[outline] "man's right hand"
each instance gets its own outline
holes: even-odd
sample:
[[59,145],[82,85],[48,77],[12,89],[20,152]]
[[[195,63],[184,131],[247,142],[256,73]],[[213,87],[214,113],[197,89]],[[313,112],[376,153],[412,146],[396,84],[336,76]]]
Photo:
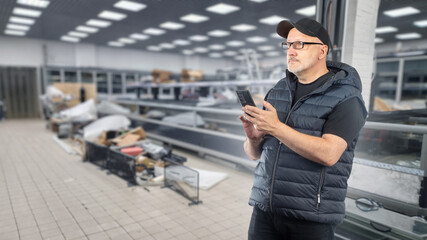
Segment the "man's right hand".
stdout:
[[241,121],[243,125],[245,133],[249,140],[256,141],[261,139],[264,137],[265,133],[257,130],[254,125],[253,123],[252,123],[243,116],[239,116],[239,118]]

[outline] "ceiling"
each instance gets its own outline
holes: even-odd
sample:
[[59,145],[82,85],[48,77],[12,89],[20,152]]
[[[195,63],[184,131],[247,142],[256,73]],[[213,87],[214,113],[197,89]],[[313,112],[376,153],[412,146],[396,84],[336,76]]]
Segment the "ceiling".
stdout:
[[[121,38],[128,38],[132,34],[137,33],[149,36],[147,40],[138,40],[131,44],[123,44],[125,48],[145,50],[150,46],[158,46],[164,43],[172,43],[176,39],[189,40],[190,36],[199,35],[210,37],[205,41],[190,41],[189,45],[184,46],[176,45],[172,49],[162,48],[160,52],[177,53],[183,54],[183,50],[189,50],[198,55],[222,57],[234,57],[233,52],[248,48],[257,49],[263,56],[271,56],[280,55],[279,43],[282,39],[274,38],[276,25],[271,25],[260,23],[260,19],[275,15],[292,20],[297,20],[305,16],[296,13],[297,9],[316,5],[316,0],[270,0],[262,2],[255,2],[248,0],[226,0],[222,1],[212,0],[130,0],[145,4],[145,8],[137,12],[130,11],[114,7],[119,0],[52,0],[46,8],[34,7],[18,4],[16,0],[0,0],[0,35],[4,35],[11,16],[18,16],[12,12],[17,7],[42,11],[40,17],[34,18],[35,22],[23,37],[60,41],[61,37],[75,30],[77,26],[84,26],[88,20],[95,19],[111,21],[110,27],[101,28],[95,33],[89,33],[87,37],[79,39],[83,43],[90,43],[103,46],[108,46],[108,42],[115,41]],[[377,26],[392,26],[398,29],[396,32],[377,34],[377,37],[382,38],[384,43],[396,42],[395,34],[414,32],[421,34],[423,40],[427,38],[427,27],[421,28],[414,25],[414,21],[427,19],[427,0],[411,1],[382,0],[379,11]],[[411,6],[421,11],[416,14],[404,17],[394,18],[384,15],[384,11],[407,6]],[[205,9],[222,2],[235,6],[240,9],[225,15],[210,12]],[[128,15],[122,20],[116,21],[103,19],[96,16],[104,10],[108,10]],[[186,22],[181,20],[182,17],[191,13],[207,16],[209,20],[199,23]],[[177,30],[163,29],[160,25],[166,22],[184,23],[185,27]],[[240,24],[254,25],[256,29],[244,32],[232,30],[231,27]],[[143,33],[146,28],[156,28],[165,30],[164,34],[156,36]],[[230,35],[223,37],[214,37],[206,34],[216,29],[228,31]],[[245,45],[236,47],[230,46],[230,41],[242,41]],[[260,36],[263,42],[250,42],[248,38]],[[219,50],[208,48],[212,45],[222,45],[226,48]],[[271,46],[270,50],[260,51],[259,46]],[[207,48],[208,52],[204,53],[193,51],[196,49],[200,51],[204,50],[199,48]]]

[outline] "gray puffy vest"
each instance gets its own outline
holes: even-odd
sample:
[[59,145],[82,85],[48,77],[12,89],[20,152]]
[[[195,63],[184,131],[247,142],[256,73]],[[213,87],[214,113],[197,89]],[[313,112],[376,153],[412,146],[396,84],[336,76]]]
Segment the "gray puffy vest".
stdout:
[[[344,202],[347,189],[347,181],[351,171],[357,137],[349,145],[337,163],[330,167],[327,167],[309,160],[299,155],[270,135],[266,135],[263,142],[261,158],[255,170],[253,187],[249,202],[252,206],[256,205],[263,210],[286,216],[292,218],[330,224],[340,224],[345,216],[345,206]],[[297,101],[291,109],[292,97],[295,89],[297,78],[291,73],[287,72],[287,77],[281,80],[268,93],[266,100],[275,107],[280,120],[299,132],[314,136],[322,136],[323,125],[335,106],[351,98],[358,98],[364,109],[364,104],[361,94],[361,82],[357,71],[349,65],[336,62],[327,62],[327,68],[335,73],[325,84]]]

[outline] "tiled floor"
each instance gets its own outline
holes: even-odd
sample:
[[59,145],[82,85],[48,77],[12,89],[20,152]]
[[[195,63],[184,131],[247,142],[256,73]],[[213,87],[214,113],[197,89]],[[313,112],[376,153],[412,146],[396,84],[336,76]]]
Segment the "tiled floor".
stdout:
[[250,173],[238,171],[197,157],[197,155],[182,151],[178,153],[189,157],[187,166],[229,173],[228,178],[209,190],[200,190],[200,197],[203,203],[197,206],[189,206],[187,200],[171,190],[158,187],[149,187],[149,192],[140,187],[129,187],[125,181],[98,168],[93,164],[82,162],[79,156],[67,154],[53,139],[53,134],[45,128],[45,123],[40,120],[9,120],[0,123],[0,240],[14,239],[28,240],[47,239],[118,239],[122,240],[133,239],[181,239],[185,240],[198,239],[246,239],[248,226],[252,209],[247,203],[253,178]]

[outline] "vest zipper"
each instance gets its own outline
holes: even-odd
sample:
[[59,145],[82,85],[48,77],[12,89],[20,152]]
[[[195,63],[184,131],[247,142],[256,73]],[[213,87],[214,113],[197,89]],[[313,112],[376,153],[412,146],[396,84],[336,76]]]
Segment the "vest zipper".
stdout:
[[[273,211],[273,205],[272,200],[274,184],[274,181],[276,173],[277,165],[281,147],[282,146],[282,142],[279,141],[279,145],[278,152],[277,152],[274,164],[272,178],[270,189],[270,209],[272,213]],[[320,87],[318,88],[312,92],[306,95],[305,95],[296,101],[294,105],[291,108],[288,113],[285,121],[284,124],[287,124],[288,121],[291,113],[297,104],[299,102],[303,99],[310,95],[315,91],[322,87]],[[292,95],[288,81],[285,81],[288,86],[289,92],[290,92],[291,106],[293,98]],[[319,188],[318,197],[318,206],[320,203],[320,190]]]
[[317,199],[317,210],[319,209],[321,194],[321,190],[323,185],[325,174],[325,167],[322,167],[322,169],[320,179],[318,190]]

